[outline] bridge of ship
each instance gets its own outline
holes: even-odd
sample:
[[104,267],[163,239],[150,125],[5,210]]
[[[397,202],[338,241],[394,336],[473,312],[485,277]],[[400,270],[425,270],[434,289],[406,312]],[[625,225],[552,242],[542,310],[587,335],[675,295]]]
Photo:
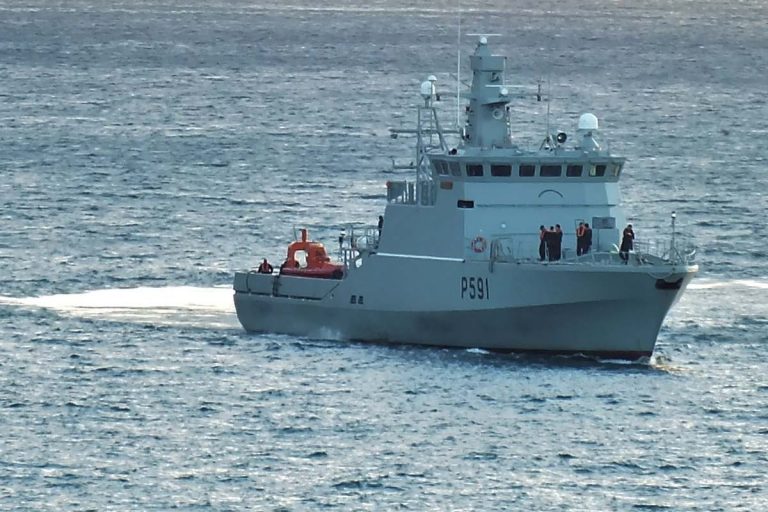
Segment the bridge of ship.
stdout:
[[589,158],[577,157],[566,158],[535,154],[516,157],[512,160],[507,156],[469,155],[442,155],[430,157],[432,171],[430,179],[391,181],[387,182],[387,200],[391,203],[431,206],[435,204],[438,189],[451,190],[456,182],[471,183],[517,184],[534,183],[579,183],[583,184],[614,183],[618,181],[626,159],[616,157],[594,156]]

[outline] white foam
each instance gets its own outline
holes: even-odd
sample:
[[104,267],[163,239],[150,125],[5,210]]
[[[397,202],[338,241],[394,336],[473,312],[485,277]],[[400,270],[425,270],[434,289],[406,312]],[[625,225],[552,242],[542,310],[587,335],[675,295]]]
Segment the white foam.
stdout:
[[745,317],[763,318],[768,316],[768,280],[760,279],[695,279],[682,296],[679,303],[674,306],[664,324],[671,328],[686,327],[693,322],[701,329],[725,329],[742,328]]
[[703,279],[694,279],[688,286],[689,289],[710,289],[728,287],[737,287],[759,289],[768,289],[768,280],[748,279],[725,280]]
[[59,294],[37,297],[18,298],[0,297],[0,303],[14,305],[49,309],[63,315],[119,321],[145,322],[169,325],[189,325],[201,327],[233,327],[238,325],[234,315],[233,294],[231,287],[208,287],[177,286],[175,287],[144,287],[95,290],[72,294]]

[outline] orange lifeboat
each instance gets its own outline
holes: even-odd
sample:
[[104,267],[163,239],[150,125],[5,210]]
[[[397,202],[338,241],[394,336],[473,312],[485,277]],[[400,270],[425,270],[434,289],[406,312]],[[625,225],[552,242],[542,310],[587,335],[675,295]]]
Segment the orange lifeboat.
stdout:
[[[309,277],[329,279],[342,279],[344,272],[343,265],[336,263],[332,263],[323,244],[308,240],[307,229],[301,229],[301,240],[294,241],[288,247],[286,261],[281,265],[280,274],[301,277]],[[296,257],[296,252],[304,252],[306,256],[306,266],[302,267]]]

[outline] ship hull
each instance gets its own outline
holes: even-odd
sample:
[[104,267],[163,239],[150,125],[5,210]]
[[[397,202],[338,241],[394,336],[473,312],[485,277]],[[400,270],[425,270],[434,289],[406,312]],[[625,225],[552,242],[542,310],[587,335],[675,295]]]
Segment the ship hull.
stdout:
[[247,331],[281,333],[322,338],[484,349],[498,351],[558,353],[579,353],[614,358],[635,359],[652,354],[663,319],[695,273],[696,267],[597,266],[593,265],[497,264],[491,267],[488,263],[415,259],[405,263],[394,258],[370,258],[364,268],[356,269],[342,281],[288,279],[284,276],[261,276],[240,273],[235,282],[235,305],[239,320]]

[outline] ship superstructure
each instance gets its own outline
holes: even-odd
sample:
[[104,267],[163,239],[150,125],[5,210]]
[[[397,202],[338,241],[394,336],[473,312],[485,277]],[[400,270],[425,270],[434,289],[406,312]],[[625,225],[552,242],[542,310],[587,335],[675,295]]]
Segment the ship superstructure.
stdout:
[[[574,142],[563,133],[548,134],[538,150],[526,151],[511,142],[509,104],[513,98],[504,82],[506,57],[491,54],[486,38],[481,38],[471,58],[472,80],[465,124],[456,147],[449,147],[437,115],[434,79],[423,82],[415,129],[406,131],[416,136],[415,181],[387,181],[387,202],[382,225],[342,240],[342,276],[321,277],[309,266],[273,274],[238,272],[235,276],[235,304],[240,321],[248,331],[269,331],[367,341],[487,348],[495,350],[598,354],[604,356],[633,358],[651,355],[663,318],[696,272],[692,251],[673,242],[655,249],[619,246],[626,221],[618,185],[626,159],[611,155],[600,142],[598,117],[588,113],[580,117]],[[581,243],[585,225],[589,225],[591,244],[586,249]]]

